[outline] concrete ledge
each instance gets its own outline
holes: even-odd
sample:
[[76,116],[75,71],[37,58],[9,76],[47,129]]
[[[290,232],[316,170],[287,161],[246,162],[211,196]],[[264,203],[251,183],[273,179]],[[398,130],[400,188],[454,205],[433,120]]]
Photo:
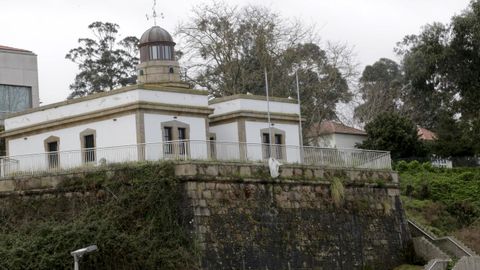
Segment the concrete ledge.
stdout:
[[[389,195],[394,196],[399,195],[398,184],[394,181],[398,177],[396,172],[391,171],[356,169],[340,169],[324,168],[316,166],[292,165],[282,165],[280,168],[280,177],[276,179],[271,179],[268,166],[264,164],[254,163],[228,162],[183,161],[179,161],[175,163],[175,175],[181,179],[192,180],[199,180],[240,182],[275,182],[280,181],[286,183],[308,183],[329,184],[331,179],[337,177],[343,180],[347,185],[380,186],[387,188]],[[138,163],[127,164],[123,167],[114,166],[98,167],[88,167],[73,171],[69,171],[47,174],[39,176],[20,176],[9,179],[0,180],[0,192],[7,192],[50,189],[54,189],[63,179],[71,177],[82,176],[88,173],[103,171],[111,171],[120,169],[131,166],[133,167],[138,166]]]

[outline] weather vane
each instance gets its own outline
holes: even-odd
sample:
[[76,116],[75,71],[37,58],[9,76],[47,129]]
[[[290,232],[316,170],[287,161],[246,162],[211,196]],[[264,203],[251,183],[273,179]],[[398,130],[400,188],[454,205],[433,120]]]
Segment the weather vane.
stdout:
[[[154,0],[154,3],[152,9],[153,13],[152,11],[152,17],[154,21],[154,25],[157,26],[157,22],[156,17],[157,19],[156,4],[156,0]],[[164,14],[162,13],[161,12],[159,17],[162,19],[164,18]],[[147,21],[148,20],[150,19],[148,14],[146,14]]]

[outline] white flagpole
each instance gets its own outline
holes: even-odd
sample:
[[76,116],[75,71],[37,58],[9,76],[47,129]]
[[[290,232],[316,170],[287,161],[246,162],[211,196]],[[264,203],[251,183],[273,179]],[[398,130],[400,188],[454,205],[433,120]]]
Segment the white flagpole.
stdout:
[[265,74],[265,86],[266,90],[267,108],[268,125],[269,129],[269,158],[271,157],[272,149],[272,139],[271,124],[269,100],[269,89],[268,82],[267,71],[266,66],[264,70]]
[[304,161],[304,153],[303,140],[302,121],[301,108],[300,91],[299,87],[298,70],[295,71],[296,79],[297,97],[299,109],[299,131],[300,149],[300,162],[303,163]]

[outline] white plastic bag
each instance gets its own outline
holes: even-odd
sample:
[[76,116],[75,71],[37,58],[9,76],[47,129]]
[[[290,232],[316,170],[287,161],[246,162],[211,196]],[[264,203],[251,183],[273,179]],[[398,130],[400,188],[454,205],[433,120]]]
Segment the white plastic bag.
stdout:
[[269,169],[270,169],[270,173],[272,178],[277,178],[279,175],[279,168],[282,164],[277,160],[271,157],[270,157],[268,161]]

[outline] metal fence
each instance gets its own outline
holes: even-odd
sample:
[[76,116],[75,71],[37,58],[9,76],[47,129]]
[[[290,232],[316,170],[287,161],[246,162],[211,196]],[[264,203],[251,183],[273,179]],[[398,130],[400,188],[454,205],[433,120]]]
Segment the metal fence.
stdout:
[[264,162],[271,156],[283,163],[312,165],[335,168],[390,169],[391,169],[390,152],[355,149],[344,149],[292,146],[288,145],[240,143],[236,142],[202,141],[183,140],[181,141],[172,141],[161,143],[152,143],[88,149],[68,151],[51,152],[4,157],[0,157],[0,177],[7,177],[19,175],[32,175],[42,173],[55,172],[79,168],[117,163],[141,161],[174,160],[208,160],[254,162]]

